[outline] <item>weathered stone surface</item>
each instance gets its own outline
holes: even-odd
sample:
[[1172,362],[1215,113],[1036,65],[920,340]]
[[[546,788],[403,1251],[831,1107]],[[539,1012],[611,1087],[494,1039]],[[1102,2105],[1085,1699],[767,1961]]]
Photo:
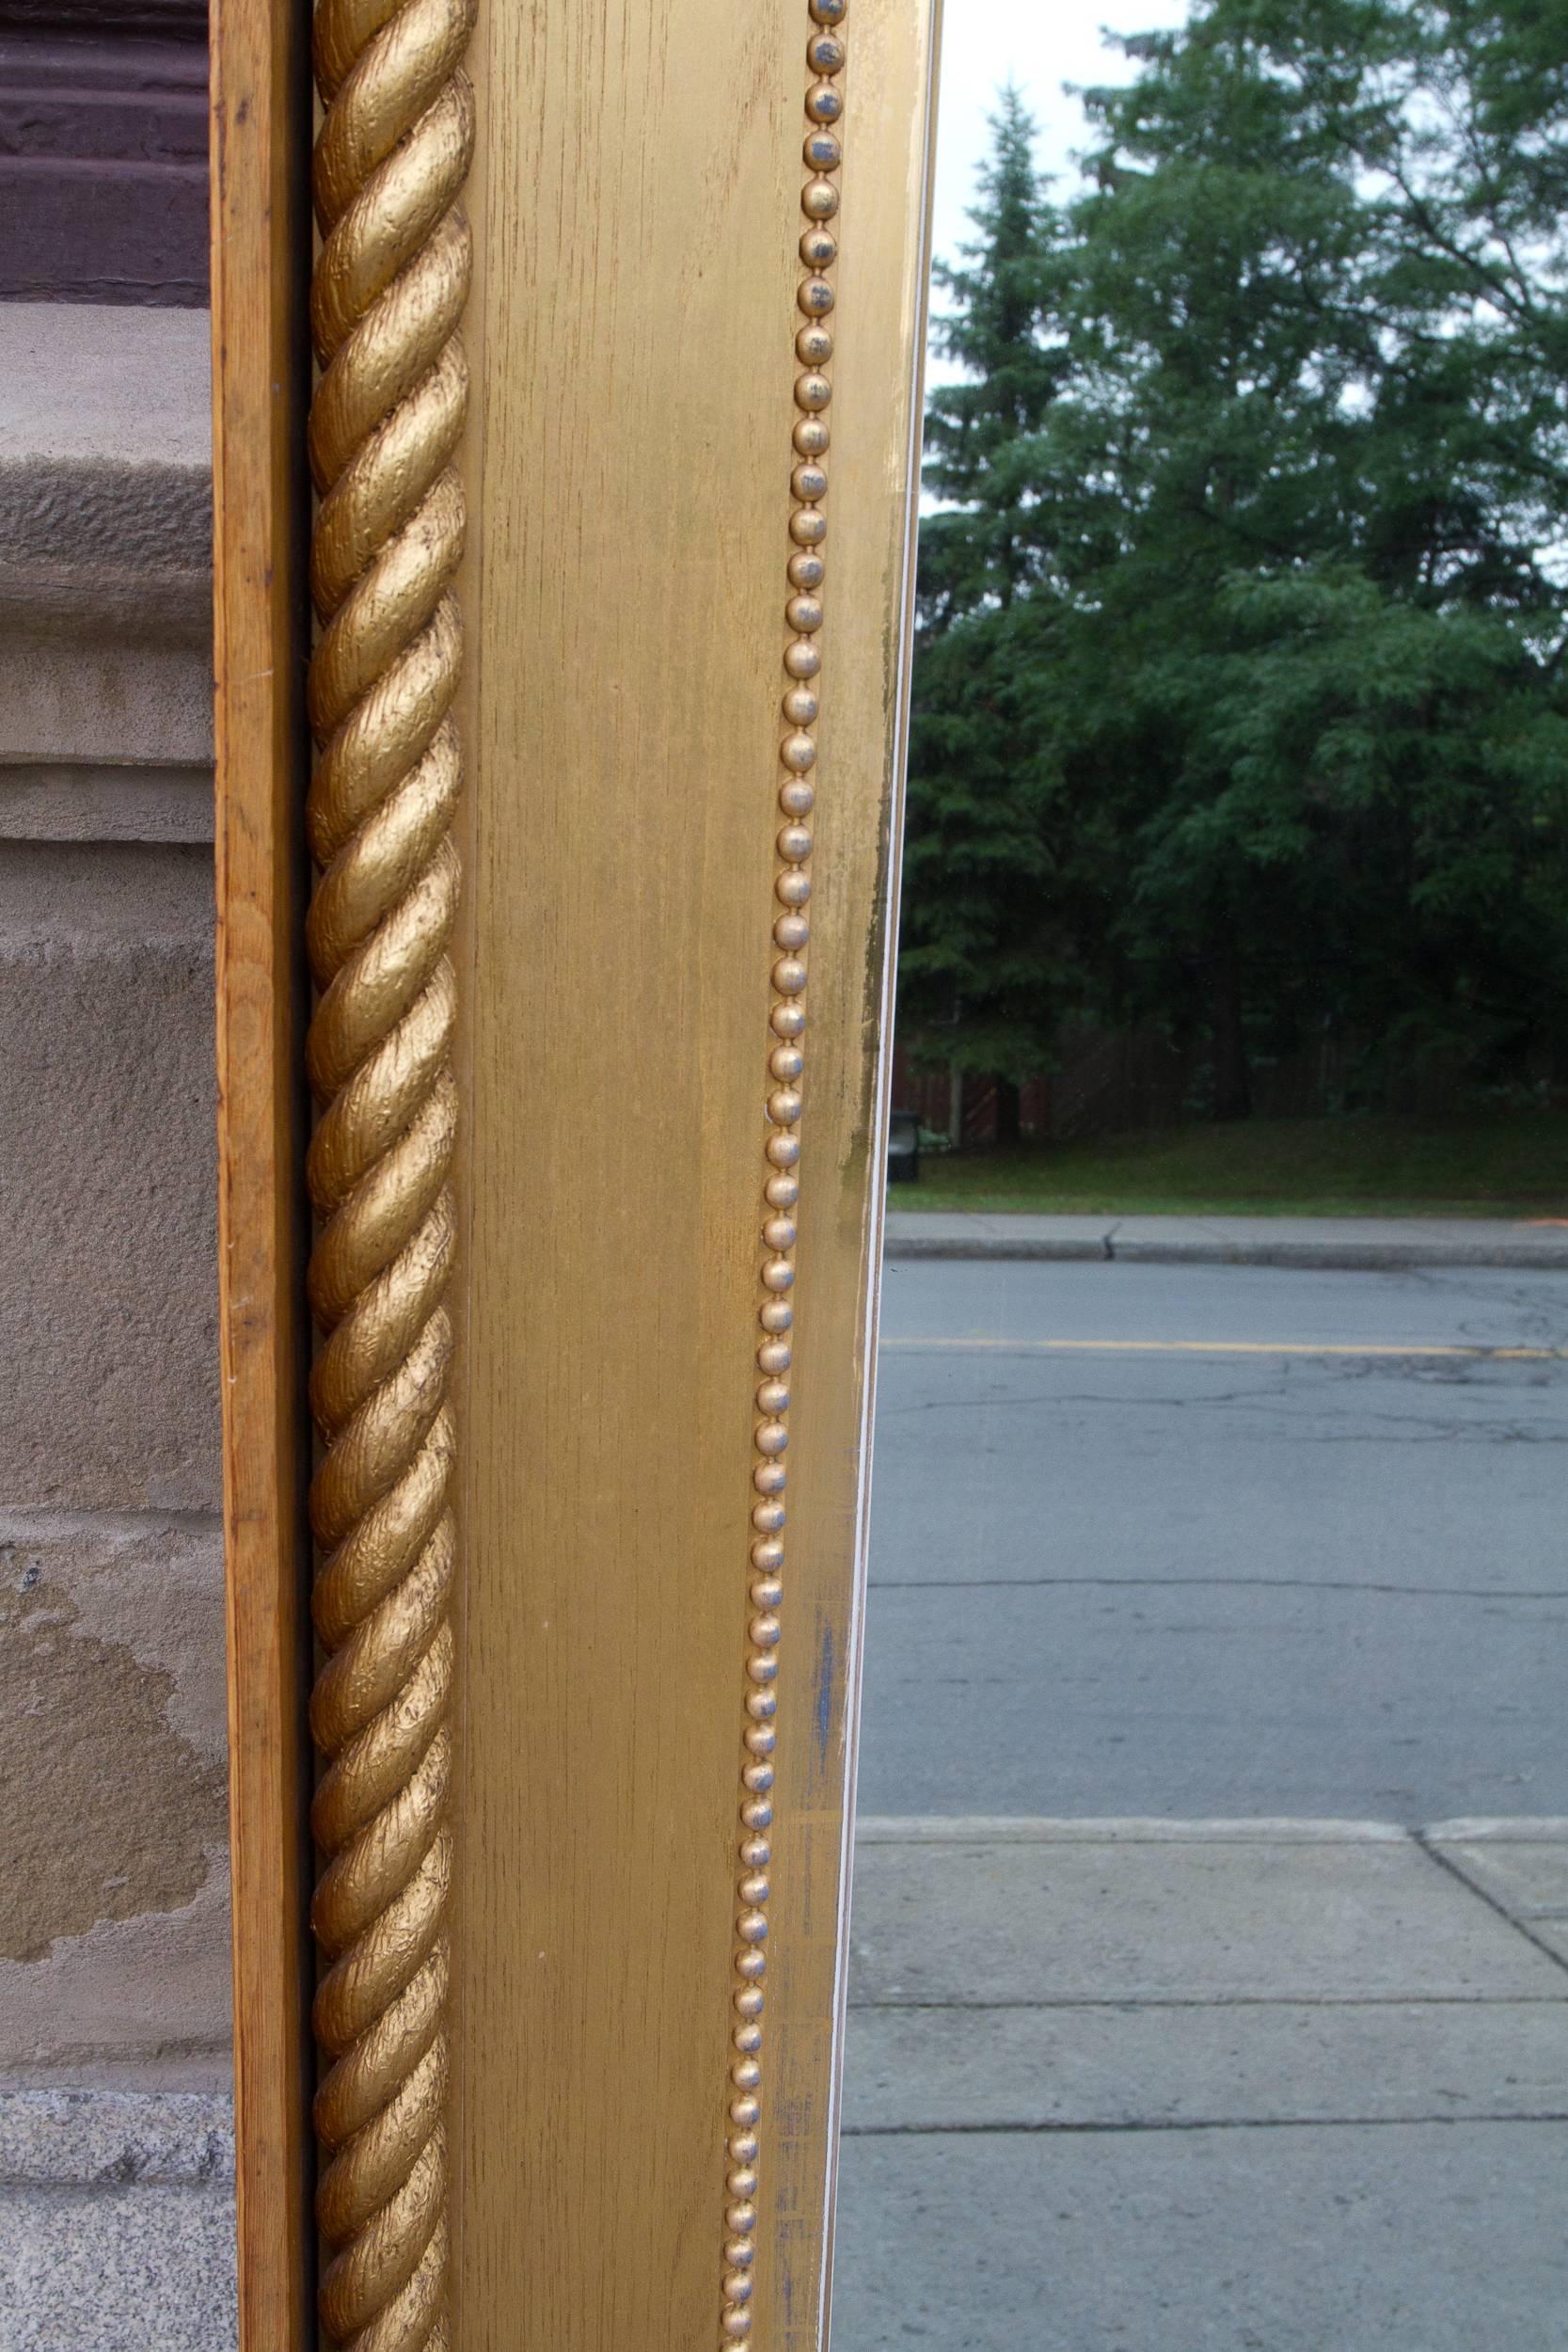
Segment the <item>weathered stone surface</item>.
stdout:
[[7,1412],[0,1420],[0,1498],[12,1504],[215,1510],[220,1491],[215,1313],[215,1086],[213,1053],[211,857],[192,847],[13,844],[0,865],[0,977],[7,1010],[0,1044],[0,1225],[7,1236],[7,1277],[0,1288],[0,1344],[8,1369]]
[[165,2082],[210,2072],[228,2037],[224,1639],[220,1531],[214,1519],[0,1511],[0,1785],[8,1796],[0,1819],[0,2075],[106,2060],[138,2063]]
[[211,660],[207,651],[93,633],[53,636],[8,626],[0,634],[0,765],[52,763],[172,766],[211,764],[214,741]]
[[204,648],[211,637],[210,335],[204,312],[100,306],[0,304],[0,612],[37,630],[76,631],[120,624],[138,640]]
[[155,767],[32,763],[0,767],[0,840],[210,842],[214,836],[214,778],[206,765]]
[[83,2089],[23,2090],[0,2089],[0,2187],[230,2185],[233,2172],[233,2101],[230,2092],[148,2092]]
[[166,2186],[119,2190],[0,2189],[0,2344],[6,2352],[224,2352],[237,2338],[233,2195],[216,2187]]

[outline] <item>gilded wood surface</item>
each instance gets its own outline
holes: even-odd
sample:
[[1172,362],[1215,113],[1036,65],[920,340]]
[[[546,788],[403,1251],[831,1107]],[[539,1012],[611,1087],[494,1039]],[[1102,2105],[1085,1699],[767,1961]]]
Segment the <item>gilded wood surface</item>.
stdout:
[[850,1803],[859,1675],[891,1022],[891,981],[908,680],[908,602],[912,575],[937,12],[921,0],[851,0],[846,24],[845,109],[833,328],[830,524],[817,803],[814,815],[809,1089],[804,1121],[790,1442],[787,1657],[775,1782],[770,1915],[768,2109],[752,2343],[768,2352],[805,2352],[822,2340],[828,2321],[851,1829]]
[[[453,2332],[464,2352],[593,2352],[719,2341],[735,1990],[736,1727],[751,1641],[758,1332],[759,1157],[789,1126],[765,1117],[773,984],[780,850],[781,664],[801,631],[785,614],[796,418],[806,42],[814,28],[803,1],[560,8],[486,10],[470,57],[479,103],[475,289],[467,330],[477,391],[463,459],[474,520],[461,589],[475,618],[459,708],[482,787],[457,822],[469,879],[460,928],[459,1359],[458,1854],[453,1955]],[[796,1373],[789,1443],[792,1546],[768,1934],[768,2067],[751,2340],[774,2351],[816,2341],[824,2262],[840,1883],[878,1111],[874,1069],[884,958],[918,272],[926,23],[921,0],[854,0],[832,415],[833,566],[812,882],[811,1082],[803,1111]]]
[[319,1227],[308,1281],[322,1339],[309,1391],[325,1447],[309,1497],[320,1556],[311,1605],[325,1660],[311,1694],[310,1724],[324,1760],[310,1818],[323,1862],[310,1915],[325,1961],[313,2011],[325,2068],[314,2106],[323,2155],[316,2207],[328,2259],[318,2299],[325,2337],[366,2352],[432,2352],[449,2343],[447,2130],[451,1639],[449,1606],[458,1544],[450,1498],[457,1440],[448,1403],[454,1210],[449,1180],[458,1115],[451,1061],[457,996],[450,956],[461,869],[451,832],[463,773],[452,704],[461,665],[462,626],[451,585],[462,554],[467,507],[453,458],[467,402],[467,368],[457,330],[470,283],[471,238],[458,202],[472,155],[475,108],[463,63],[475,0],[321,0],[315,14],[315,69],[323,110],[313,174],[321,242],[310,295],[320,374],[309,418],[309,455],[320,500],[311,538],[310,586],[322,628],[309,668],[309,712],[320,751],[306,809],[310,850],[319,870],[306,932],[318,993],[306,1060],[318,1114],[306,1168]]
[[304,420],[309,360],[305,310],[309,229],[306,124],[309,101],[307,8],[216,0],[213,13],[213,246],[216,755],[216,834],[220,1288],[233,1901],[239,2323],[242,2352],[305,2352],[314,2340],[311,2312],[308,1877],[308,1536],[303,1505],[307,1428],[301,1406],[306,1360],[300,1052],[305,992],[300,940],[303,858],[297,818],[309,747],[302,702],[306,628]]

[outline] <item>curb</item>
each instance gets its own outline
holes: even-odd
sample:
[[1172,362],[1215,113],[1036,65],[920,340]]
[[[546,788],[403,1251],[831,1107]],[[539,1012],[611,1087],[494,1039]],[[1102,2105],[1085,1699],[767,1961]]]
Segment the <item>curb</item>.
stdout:
[[1545,1271],[1568,1270],[1568,1241],[1457,1243],[1432,1239],[1404,1242],[1338,1239],[1227,1242],[1213,1239],[1120,1240],[1109,1232],[1100,1239],[990,1236],[924,1238],[903,1234],[887,1238],[884,1263],[944,1260],[964,1261],[1164,1263],[1167,1264],[1267,1266],[1301,1269],[1372,1271],[1465,1267]]

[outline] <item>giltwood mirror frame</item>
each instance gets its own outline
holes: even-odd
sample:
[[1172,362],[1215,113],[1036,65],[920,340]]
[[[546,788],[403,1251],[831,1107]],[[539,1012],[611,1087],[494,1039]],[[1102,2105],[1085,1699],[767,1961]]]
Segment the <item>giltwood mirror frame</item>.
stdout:
[[221,1252],[234,1886],[241,2320],[244,2352],[304,2352],[316,2335],[369,2352],[656,2352],[712,2344],[800,2352],[826,2340],[921,354],[933,43],[932,0],[321,0],[312,26],[302,0],[215,0],[214,120]]

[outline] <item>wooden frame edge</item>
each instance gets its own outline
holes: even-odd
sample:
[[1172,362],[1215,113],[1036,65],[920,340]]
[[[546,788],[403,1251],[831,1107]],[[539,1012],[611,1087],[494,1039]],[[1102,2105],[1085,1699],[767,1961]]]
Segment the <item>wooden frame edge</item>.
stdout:
[[309,23],[304,0],[214,0],[212,31],[213,291],[220,1336],[230,1767],[239,2329],[242,2352],[307,2352],[313,2342],[310,2196],[306,1693],[309,1663],[302,1406],[304,1368],[301,1040],[305,996],[298,945],[302,898],[297,813],[306,768],[303,691],[306,644],[304,449]]

